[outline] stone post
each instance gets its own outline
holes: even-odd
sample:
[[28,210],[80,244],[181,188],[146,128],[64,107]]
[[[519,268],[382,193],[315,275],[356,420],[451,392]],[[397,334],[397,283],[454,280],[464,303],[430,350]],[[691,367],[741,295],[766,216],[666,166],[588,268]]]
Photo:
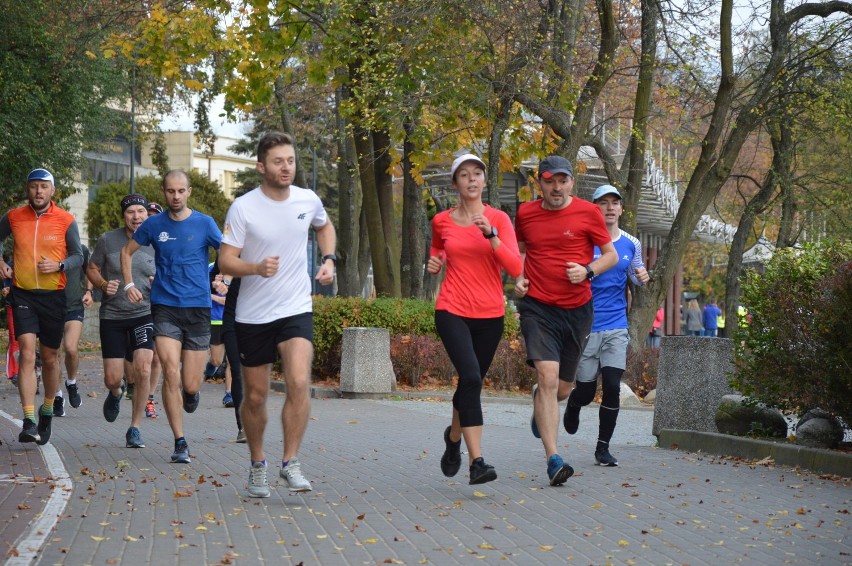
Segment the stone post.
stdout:
[[384,398],[395,389],[396,381],[390,356],[390,340],[388,328],[351,327],[343,329],[340,383],[340,392],[344,398]]
[[687,336],[663,336],[661,343],[657,380],[655,409],[652,434],[658,437],[662,429],[716,432],[715,413],[723,396],[735,392],[728,384],[729,373],[733,370],[733,348],[731,339]]

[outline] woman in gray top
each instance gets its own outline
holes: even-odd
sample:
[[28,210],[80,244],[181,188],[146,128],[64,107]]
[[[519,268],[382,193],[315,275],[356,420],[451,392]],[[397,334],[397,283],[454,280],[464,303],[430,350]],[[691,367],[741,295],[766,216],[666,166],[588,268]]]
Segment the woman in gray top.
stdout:
[[689,301],[685,317],[685,322],[687,335],[696,336],[700,336],[703,329],[702,320],[702,312],[698,304],[697,300],[693,299]]

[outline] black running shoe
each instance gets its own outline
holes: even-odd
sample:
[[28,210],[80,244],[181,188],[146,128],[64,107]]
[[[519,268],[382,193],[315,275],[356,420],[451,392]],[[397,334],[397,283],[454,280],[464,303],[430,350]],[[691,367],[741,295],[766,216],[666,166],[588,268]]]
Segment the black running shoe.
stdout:
[[598,447],[595,452],[595,459],[598,465],[608,467],[617,467],[618,463],[617,458],[613,457],[606,447]]
[[197,408],[199,404],[200,398],[200,392],[196,392],[195,394],[188,394],[184,391],[182,391],[183,399],[183,407],[186,413],[193,413]]
[[171,458],[171,463],[182,463],[187,464],[191,462],[191,459],[187,442],[185,440],[175,441],[175,448]]
[[112,395],[112,394],[108,389],[103,406],[103,415],[107,422],[114,422],[118,417],[120,410],[121,394],[117,397]]
[[470,467],[470,484],[473,485],[486,483],[497,479],[497,475],[494,467],[486,463],[482,457],[480,457],[475,459]]
[[81,406],[82,400],[78,390],[78,384],[68,384],[66,381],[66,388],[68,395],[68,400],[70,405],[74,408],[78,408]]
[[581,407],[574,406],[569,398],[563,419],[564,429],[570,434],[575,434],[579,427]]
[[461,443],[461,439],[456,442],[451,442],[449,435],[451,430],[451,426],[447,426],[444,434],[445,446],[445,451],[441,459],[441,469],[443,474],[447,477],[454,477],[458,472],[461,465],[461,455],[460,451]]
[[36,442],[40,445],[46,444],[49,440],[51,435],[52,415],[44,415],[40,409],[37,428],[39,438]]
[[53,417],[65,417],[64,402],[64,397],[55,397],[54,401],[53,410]]
[[22,430],[19,434],[19,442],[23,443],[34,442],[38,442],[40,438],[37,426],[34,421],[24,418],[23,423]]

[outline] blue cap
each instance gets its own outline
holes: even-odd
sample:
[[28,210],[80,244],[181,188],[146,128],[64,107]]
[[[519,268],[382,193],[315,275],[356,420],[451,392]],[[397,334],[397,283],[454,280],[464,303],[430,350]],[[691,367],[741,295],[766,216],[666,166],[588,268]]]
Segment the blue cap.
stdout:
[[621,200],[623,200],[622,196],[616,187],[608,184],[600,186],[596,189],[594,193],[592,198],[592,202],[596,202],[596,201],[604,196],[609,194],[613,194]]
[[47,170],[43,168],[37,168],[30,172],[27,178],[27,182],[40,180],[44,180],[48,181],[52,184],[54,184],[54,178],[52,174]]

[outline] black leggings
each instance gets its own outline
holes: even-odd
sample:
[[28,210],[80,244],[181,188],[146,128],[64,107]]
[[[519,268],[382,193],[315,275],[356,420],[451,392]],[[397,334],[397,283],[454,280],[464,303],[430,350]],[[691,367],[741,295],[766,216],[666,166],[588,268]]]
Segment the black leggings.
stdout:
[[482,426],[483,420],[480,396],[483,379],[490,366],[502,335],[504,324],[503,317],[481,319],[461,317],[442,310],[436,310],[435,315],[436,329],[459,376],[456,392],[453,397],[453,408],[459,412],[460,423],[462,427]]
[[238,345],[235,331],[233,325],[224,325],[222,334],[222,338],[225,348],[225,354],[231,371],[232,385],[232,395],[238,429],[242,429],[240,414],[240,408],[243,397],[243,392]]

